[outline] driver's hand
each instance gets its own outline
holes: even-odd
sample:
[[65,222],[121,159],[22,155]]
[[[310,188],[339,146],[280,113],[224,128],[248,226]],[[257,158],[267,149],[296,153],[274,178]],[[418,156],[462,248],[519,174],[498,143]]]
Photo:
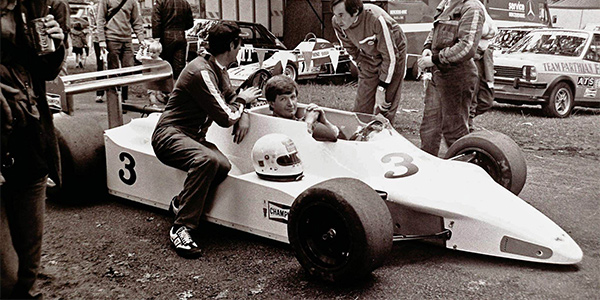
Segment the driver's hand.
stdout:
[[261,95],[261,91],[262,90],[257,87],[249,87],[239,92],[238,97],[240,97],[245,100],[246,103],[252,103]]
[[424,49],[422,53],[422,56],[426,57],[427,56],[432,56],[432,51],[429,49]]
[[248,114],[243,112],[240,118],[236,124],[234,124],[232,135],[234,135],[233,141],[237,144],[241,143],[244,138],[248,132],[248,131],[250,127],[250,119]]
[[316,115],[316,120],[321,123],[326,124],[328,123],[325,112],[322,107],[318,106],[317,104],[311,103],[307,105],[306,111],[309,112],[314,112]]

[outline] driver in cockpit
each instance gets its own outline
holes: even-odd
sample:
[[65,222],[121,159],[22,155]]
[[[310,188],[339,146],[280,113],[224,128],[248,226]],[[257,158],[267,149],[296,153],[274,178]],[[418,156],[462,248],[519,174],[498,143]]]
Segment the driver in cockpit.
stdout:
[[347,139],[342,131],[328,120],[324,109],[313,103],[309,104],[305,109],[298,109],[297,97],[298,95],[298,88],[296,82],[292,79],[284,75],[276,75],[268,80],[264,87],[264,94],[269,105],[270,110],[273,112],[273,116],[300,121],[306,122],[308,131],[316,140],[323,141],[330,141],[334,142],[338,139]]

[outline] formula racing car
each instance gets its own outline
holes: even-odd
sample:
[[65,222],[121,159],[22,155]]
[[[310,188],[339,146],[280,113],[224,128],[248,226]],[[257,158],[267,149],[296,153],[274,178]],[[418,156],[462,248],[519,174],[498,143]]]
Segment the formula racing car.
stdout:
[[[327,118],[341,130],[340,139],[309,135],[306,122],[273,117],[265,104],[248,109],[252,127],[240,145],[233,142],[230,128],[211,126],[206,137],[230,159],[232,170],[207,201],[203,220],[290,244],[300,264],[313,276],[326,281],[341,282],[363,277],[382,264],[395,241],[424,240],[433,242],[450,249],[534,262],[556,264],[577,264],[584,255],[576,242],[554,222],[517,196],[525,184],[527,170],[522,152],[510,138],[497,132],[477,131],[458,140],[447,150],[447,160],[425,153],[392,128],[384,117],[325,108]],[[88,185],[100,183],[110,194],[167,210],[173,197],[181,191],[187,173],[162,164],[156,157],[150,143],[160,112],[141,118],[135,118],[123,125],[120,103],[114,93],[107,97],[109,128],[103,132],[88,116],[55,115],[62,165],[62,185],[50,189],[62,196],[69,195],[68,191],[84,191],[87,196],[96,192]],[[157,84],[162,80],[171,80],[171,69],[167,63],[64,76],[69,85],[56,84],[54,89],[60,98],[79,93],[142,81]],[[71,101],[67,101],[58,106],[69,113]],[[306,105],[300,104],[299,110],[306,110]],[[136,108],[128,103],[127,110]],[[82,193],[73,193],[78,199]],[[106,179],[91,178],[99,175]]]
[[[212,125],[207,136],[230,160],[232,168],[227,179],[219,185],[207,206],[203,218],[207,221],[286,243],[290,243],[300,264],[313,276],[326,281],[341,282],[363,277],[379,267],[390,252],[394,241],[430,240],[450,249],[535,262],[557,264],[574,264],[582,260],[582,251],[573,239],[555,223],[516,195],[525,184],[526,170],[525,161],[517,145],[508,137],[499,133],[480,131],[464,137],[447,150],[451,159],[441,159],[423,152],[391,127],[388,123],[374,116],[325,108],[328,117],[348,138],[335,141],[318,141],[309,134],[305,122],[272,117],[268,106],[258,106],[249,110],[252,128],[240,144],[233,143],[230,129]],[[104,131],[108,190],[111,194],[167,210],[173,197],[181,191],[186,173],[163,164],[155,157],[150,141],[159,113]],[[272,146],[281,150],[269,152],[256,147],[270,137]],[[274,175],[280,170],[293,170],[291,179],[280,180]]]

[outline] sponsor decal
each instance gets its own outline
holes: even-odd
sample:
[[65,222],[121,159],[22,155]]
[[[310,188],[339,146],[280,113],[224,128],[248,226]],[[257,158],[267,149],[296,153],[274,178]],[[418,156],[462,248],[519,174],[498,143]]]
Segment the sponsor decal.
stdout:
[[585,74],[593,74],[600,75],[600,64],[588,63],[572,62],[566,63],[568,62],[554,62],[552,63],[543,63],[544,71],[551,72],[563,72]]
[[390,15],[407,15],[408,13],[406,9],[394,9],[390,10]]
[[519,1],[517,2],[509,2],[508,5],[508,13],[509,17],[525,19],[526,17],[526,5]]
[[535,11],[533,5],[533,1],[531,0],[527,0],[527,5],[526,3],[527,10],[526,8],[527,18],[529,20],[533,20],[536,18]]
[[288,220],[289,212],[291,207],[286,205],[281,204],[268,201],[267,206],[267,215],[269,219],[287,224]]
[[595,98],[597,94],[597,89],[591,88],[587,88],[584,93],[583,97],[586,98]]
[[596,78],[588,77],[578,77],[577,84],[579,86],[587,86],[593,88],[595,83],[597,80]]

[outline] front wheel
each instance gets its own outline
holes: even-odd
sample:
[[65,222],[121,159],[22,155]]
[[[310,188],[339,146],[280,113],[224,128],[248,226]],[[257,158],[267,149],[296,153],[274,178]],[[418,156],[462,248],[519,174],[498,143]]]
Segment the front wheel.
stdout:
[[288,226],[288,235],[293,249],[299,262],[310,275],[318,279],[333,282],[341,282],[350,281],[365,277],[382,263],[391,250],[393,238],[393,222],[389,211],[385,203],[375,191],[360,180],[348,178],[337,178],[320,183],[304,191],[295,201],[290,211]]
[[551,93],[547,104],[542,105],[542,110],[545,115],[551,117],[564,118],[568,117],[571,113],[574,105],[574,98],[572,90],[570,86],[565,82],[559,82],[553,89]]
[[476,131],[461,138],[451,145],[446,154],[446,158],[451,159],[469,162],[477,165],[481,167],[498,183],[516,195],[520,193],[525,183],[527,174],[527,168],[525,159],[522,152],[517,144],[509,137],[499,132],[487,131]]
[[297,76],[298,74],[297,70],[295,66],[291,64],[287,64],[284,70],[283,74],[288,77],[295,81],[297,80]]

